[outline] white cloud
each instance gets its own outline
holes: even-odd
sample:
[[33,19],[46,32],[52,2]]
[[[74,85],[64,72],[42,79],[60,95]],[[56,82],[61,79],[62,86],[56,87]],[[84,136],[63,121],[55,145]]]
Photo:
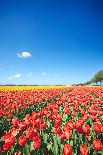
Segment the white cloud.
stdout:
[[13,75],[15,76],[10,76],[8,79],[10,80],[16,78],[20,78],[21,76],[21,74],[17,73],[19,74]]
[[44,76],[47,74],[44,72],[42,72],[41,75]]
[[20,78],[21,76],[21,74],[17,74],[12,77],[16,78]]
[[31,73],[27,74],[25,76],[29,77],[33,74]]
[[14,78],[12,77],[7,78],[10,80],[11,80]]
[[18,57],[23,58],[27,58],[32,56],[33,55],[29,52],[23,51],[25,52],[20,52],[16,55],[18,55]]

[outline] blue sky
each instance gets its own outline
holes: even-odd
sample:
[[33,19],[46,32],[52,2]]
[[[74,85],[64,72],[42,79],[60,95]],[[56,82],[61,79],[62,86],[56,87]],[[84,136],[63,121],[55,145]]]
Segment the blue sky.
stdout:
[[5,84],[5,83],[26,84],[70,84],[74,83],[85,82],[95,74],[98,70],[103,69],[103,4],[102,0],[0,0],[0,83]]

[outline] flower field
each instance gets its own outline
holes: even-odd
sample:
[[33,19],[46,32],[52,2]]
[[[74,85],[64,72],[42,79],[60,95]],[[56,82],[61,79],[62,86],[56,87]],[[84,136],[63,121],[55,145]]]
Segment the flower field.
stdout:
[[34,87],[4,87],[6,86],[0,88],[0,154],[3,155],[103,155],[103,87],[44,87]]

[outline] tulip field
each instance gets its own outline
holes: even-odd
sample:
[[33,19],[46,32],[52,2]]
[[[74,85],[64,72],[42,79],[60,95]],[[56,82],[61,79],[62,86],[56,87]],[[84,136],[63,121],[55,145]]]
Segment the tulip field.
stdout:
[[1,86],[0,89],[0,154],[3,155],[103,155],[103,87],[86,87],[82,86],[72,87],[38,87],[34,88],[33,86],[25,87],[27,86],[15,87],[17,86],[11,87]]

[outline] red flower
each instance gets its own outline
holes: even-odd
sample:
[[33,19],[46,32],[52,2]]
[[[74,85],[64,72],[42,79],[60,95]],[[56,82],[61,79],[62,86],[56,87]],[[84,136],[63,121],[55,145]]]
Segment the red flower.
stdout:
[[11,135],[11,131],[7,133],[2,136],[2,140],[5,141],[7,138],[8,140]]
[[41,145],[41,141],[40,137],[36,136],[36,137],[32,139],[34,139],[33,144],[33,145],[35,149],[39,149]]
[[97,133],[101,133],[101,129],[102,125],[101,123],[95,123],[94,126],[94,131]]
[[58,109],[54,108],[56,109],[53,109],[53,114],[56,115],[58,114]]
[[68,125],[68,126],[72,131],[75,127],[75,122],[73,120],[69,120]]
[[27,136],[23,135],[19,137],[18,142],[20,146],[24,147],[26,143],[26,137]]
[[77,129],[77,130],[79,134],[83,134],[83,131],[82,126],[79,126]]
[[80,150],[82,155],[88,155],[89,150],[88,149],[87,145],[85,144],[84,144],[80,146]]
[[103,147],[102,143],[99,139],[95,139],[93,142],[94,149],[97,151],[99,151],[103,149]]
[[5,137],[5,145],[4,143],[3,148],[5,151],[9,151],[13,146],[16,141],[16,138],[11,135],[10,137],[7,137],[7,140]]
[[19,123],[19,119],[17,118],[16,118],[12,119],[13,128],[14,127],[18,127]]
[[0,146],[0,155],[2,152],[2,148]]
[[8,117],[7,115],[8,120],[12,118],[12,114],[9,113]]
[[60,119],[56,119],[54,122],[54,124],[59,126],[61,124],[61,120]]
[[46,128],[46,124],[44,120],[45,119],[40,119],[39,122],[39,128],[42,129]]
[[71,129],[69,127],[67,123],[63,128],[63,131],[67,131]]
[[33,111],[32,114],[32,120],[35,121],[37,117],[36,113]]
[[58,119],[62,120],[62,114],[58,114],[57,116],[57,120]]
[[22,155],[21,151],[17,152],[16,151],[14,155]]
[[60,126],[56,125],[54,127],[54,134],[60,134],[61,133]]
[[0,117],[2,117],[2,110],[0,110]]
[[11,135],[15,137],[17,137],[15,136],[19,133],[18,129],[12,128],[11,131]]
[[72,148],[70,144],[68,143],[66,143],[63,148],[63,154],[66,155],[72,155]]
[[19,130],[23,131],[26,127],[26,126],[25,122],[20,122],[19,125]]
[[72,132],[69,128],[69,130],[63,131],[63,132],[60,137],[62,138],[60,139],[70,139],[72,136]]
[[33,138],[34,136],[38,136],[38,132],[35,130],[37,129],[35,129],[31,127],[32,128],[28,128],[26,132],[26,138],[34,139]]
[[82,126],[83,132],[87,135],[91,134],[90,133],[90,126],[87,124],[86,124]]
[[6,142],[3,146],[3,149],[6,151],[10,151],[12,147],[12,144],[10,142]]
[[103,133],[103,124],[101,127],[101,133]]

